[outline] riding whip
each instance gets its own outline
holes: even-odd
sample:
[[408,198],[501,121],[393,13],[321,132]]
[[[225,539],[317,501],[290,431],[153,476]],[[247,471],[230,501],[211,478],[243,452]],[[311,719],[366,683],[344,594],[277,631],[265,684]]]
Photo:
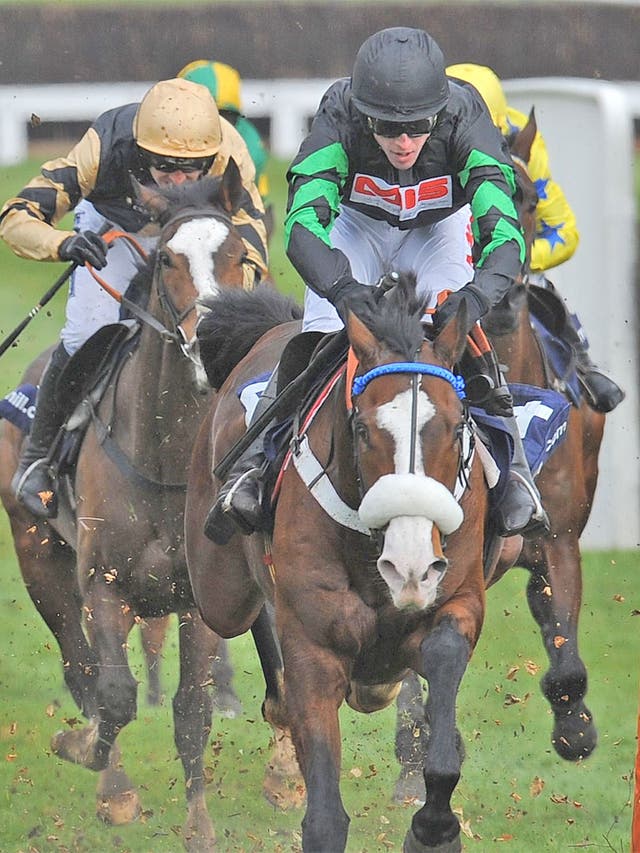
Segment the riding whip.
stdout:
[[41,298],[39,302],[34,306],[26,317],[21,322],[4,340],[0,345],[0,356],[2,356],[5,352],[14,342],[26,327],[45,305],[49,302],[62,286],[69,278],[79,264],[73,261],[51,287]]

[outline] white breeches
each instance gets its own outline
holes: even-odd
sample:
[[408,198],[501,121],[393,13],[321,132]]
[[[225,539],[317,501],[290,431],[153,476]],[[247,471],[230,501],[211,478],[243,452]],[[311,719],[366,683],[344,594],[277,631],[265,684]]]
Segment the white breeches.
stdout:
[[[438,294],[444,290],[458,290],[473,279],[471,218],[470,207],[466,206],[434,225],[410,230],[400,230],[383,221],[376,220],[348,207],[342,207],[331,232],[331,244],[342,251],[349,259],[353,276],[357,281],[374,286],[382,276],[391,272],[414,272],[417,278],[418,294],[427,298],[426,308],[435,306]],[[333,332],[341,328],[342,323],[332,305],[306,287],[304,308],[303,331]]]
[[[61,333],[61,339],[67,352],[71,355],[98,329],[108,324],[119,322],[120,304],[99,285],[84,266],[78,266],[71,277],[66,310],[66,321]],[[97,272],[117,293],[123,293],[132,278],[145,264],[136,250],[128,241],[120,239],[114,242],[108,252],[106,267]],[[106,225],[113,225],[86,200],[82,200],[75,209],[74,226],[75,231],[91,230],[97,233]],[[157,237],[142,237],[135,235],[136,240],[147,253],[152,250],[157,242]]]

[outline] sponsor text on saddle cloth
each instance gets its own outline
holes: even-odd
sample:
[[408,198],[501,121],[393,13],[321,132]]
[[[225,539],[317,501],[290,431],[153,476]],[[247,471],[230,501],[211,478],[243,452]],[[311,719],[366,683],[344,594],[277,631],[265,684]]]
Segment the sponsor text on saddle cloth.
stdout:
[[[546,461],[566,437],[569,412],[571,405],[563,395],[556,391],[512,382],[509,386],[513,398],[515,415],[529,465],[534,476],[538,474]],[[258,401],[268,382],[269,374],[262,374],[246,382],[238,389],[237,394],[245,410],[245,423],[249,424]],[[490,431],[495,429],[491,418],[485,415],[482,410],[474,409],[473,416],[481,426]],[[501,453],[495,461],[502,468],[506,461]]]

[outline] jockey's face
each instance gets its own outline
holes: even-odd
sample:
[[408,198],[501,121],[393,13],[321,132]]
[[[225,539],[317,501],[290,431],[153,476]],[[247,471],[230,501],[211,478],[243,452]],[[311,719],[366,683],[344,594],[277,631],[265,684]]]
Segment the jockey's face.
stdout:
[[203,175],[203,171],[184,171],[177,169],[174,171],[163,171],[152,166],[149,171],[154,181],[158,186],[163,187],[177,186],[189,182],[194,182],[200,179]]
[[400,170],[405,170],[411,168],[415,163],[430,134],[426,133],[418,136],[410,136],[406,133],[393,137],[384,136],[374,133],[374,138],[382,150],[393,167]]

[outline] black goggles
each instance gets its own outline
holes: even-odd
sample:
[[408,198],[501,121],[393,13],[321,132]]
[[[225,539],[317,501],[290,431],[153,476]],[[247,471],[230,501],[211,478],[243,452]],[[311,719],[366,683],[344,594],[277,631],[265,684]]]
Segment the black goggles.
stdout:
[[199,172],[203,173],[209,169],[213,161],[214,157],[196,158],[182,158],[165,156],[151,153],[147,153],[145,157],[147,168],[153,168],[164,173],[173,173],[179,171],[186,173],[192,173]]
[[373,134],[387,138],[395,138],[407,133],[408,137],[417,137],[430,134],[433,130],[438,120],[438,114],[424,118],[412,121],[391,121],[367,116],[367,122],[368,128]]

